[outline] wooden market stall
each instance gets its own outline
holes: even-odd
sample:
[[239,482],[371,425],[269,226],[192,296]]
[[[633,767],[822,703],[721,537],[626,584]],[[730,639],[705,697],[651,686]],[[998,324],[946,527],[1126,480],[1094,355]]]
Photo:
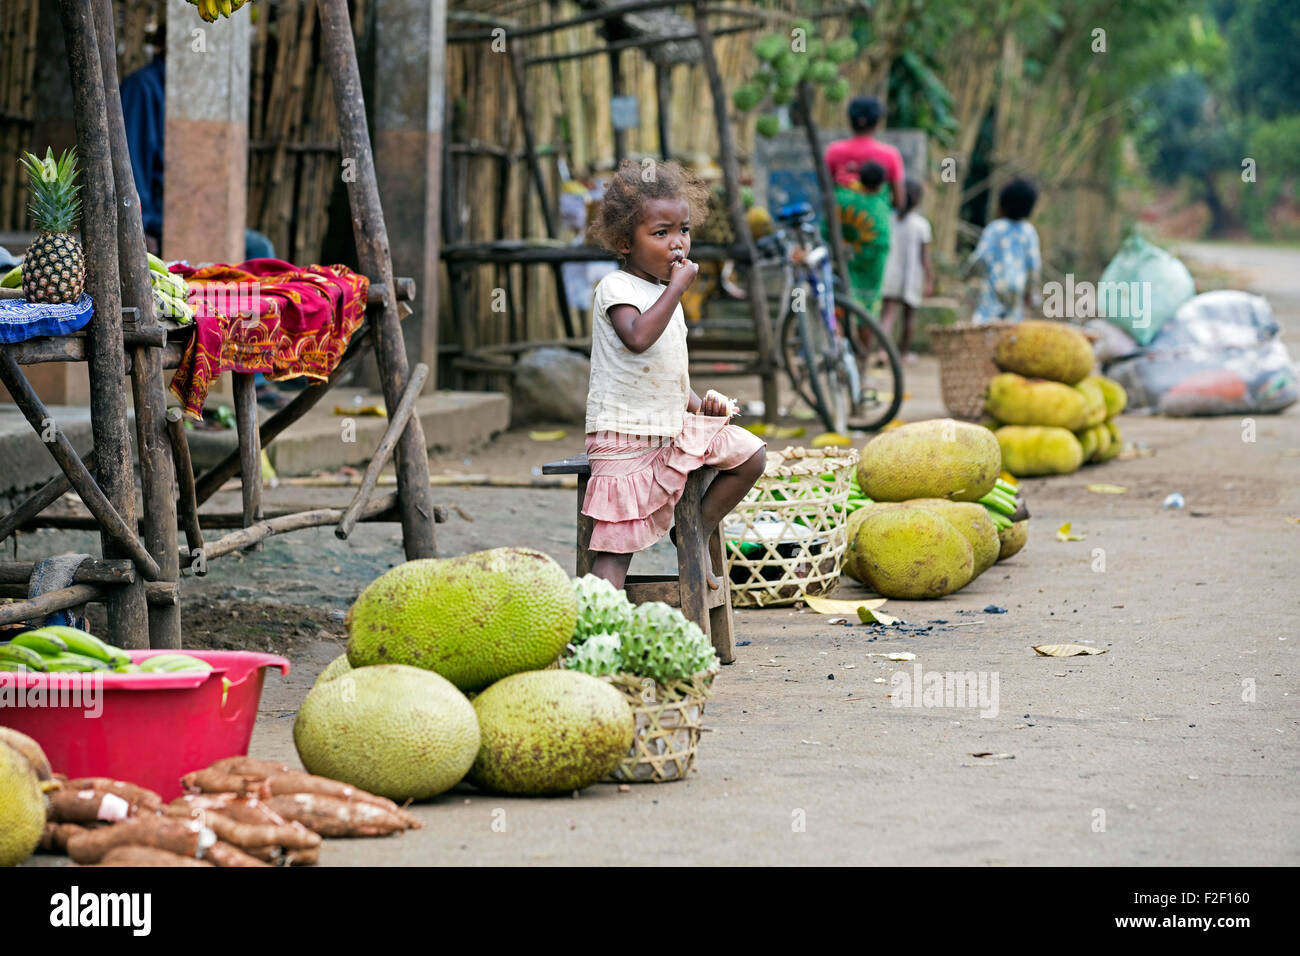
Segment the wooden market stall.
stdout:
[[[435,556],[435,509],[431,502],[425,439],[413,405],[429,371],[424,365],[409,369],[398,312],[415,293],[410,279],[395,279],[377,185],[347,0],[318,0],[322,47],[331,80],[342,154],[357,160],[347,190],[360,270],[370,281],[366,317],[327,382],[312,384],[259,427],[252,374],[234,375],[238,448],[197,478],[193,475],[179,409],[167,410],[163,370],[178,365],[184,341],[195,330],[159,321],[155,311],[118,90],[112,0],[57,0],[68,52],[82,179],[82,234],[86,263],[86,290],[96,305],[94,317],[82,334],[0,345],[0,378],[35,431],[54,436],[44,444],[62,471],[0,520],[0,540],[25,527],[88,526],[100,531],[102,558],[82,563],[68,587],[0,606],[0,625],[24,621],[93,601],[108,605],[108,641],[122,648],[180,647],[179,581],[182,571],[203,575],[209,560],[242,549],[256,549],[267,536],[330,523],[344,539],[359,520],[400,521],[407,559]],[[377,359],[390,422],[350,507],[266,515],[261,503],[261,449],[305,413],[372,349]],[[88,363],[94,450],[82,460],[23,375],[23,365],[53,361]],[[198,507],[236,474],[241,476],[242,511],[236,515],[198,515]],[[138,517],[123,371],[129,376],[135,416],[143,506]],[[0,593],[23,592],[34,562],[0,561]],[[91,513],[86,518],[53,520],[41,513],[71,488]],[[397,492],[371,501],[379,472],[391,455],[396,458]],[[202,523],[234,530],[212,542],[203,542]],[[177,490],[188,549],[179,549]]]

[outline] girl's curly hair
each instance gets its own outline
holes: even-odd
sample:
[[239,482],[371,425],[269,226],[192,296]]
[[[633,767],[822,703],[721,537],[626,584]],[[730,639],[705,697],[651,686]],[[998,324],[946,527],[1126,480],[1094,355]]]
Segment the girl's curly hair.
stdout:
[[691,221],[700,226],[708,215],[710,198],[708,186],[676,161],[652,161],[644,166],[635,160],[624,159],[609,182],[587,228],[587,241],[622,256],[619,249],[622,244],[630,245],[645,202],[657,199],[679,199],[687,202]]

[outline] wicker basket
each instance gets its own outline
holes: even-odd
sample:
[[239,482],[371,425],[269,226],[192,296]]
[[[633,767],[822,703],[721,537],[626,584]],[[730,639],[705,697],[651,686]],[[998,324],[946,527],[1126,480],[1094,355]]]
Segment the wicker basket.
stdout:
[[844,507],[859,454],[852,448],[807,449],[800,447],[769,453],[765,473],[723,524],[733,607],[760,607],[794,603],[806,596],[830,593],[838,582],[841,561],[847,542]]
[[943,402],[949,414],[958,419],[977,420],[983,415],[987,387],[989,382],[999,371],[992,361],[997,342],[1003,330],[1015,326],[1010,322],[994,322],[985,324],[960,323],[953,326],[930,325],[926,328],[940,363],[940,381]]
[[710,670],[664,685],[650,678],[627,674],[608,675],[603,678],[624,695],[634,710],[635,734],[632,749],[610,776],[611,781],[662,783],[685,779],[693,765],[701,733],[705,702],[711,697],[711,684],[717,670]]

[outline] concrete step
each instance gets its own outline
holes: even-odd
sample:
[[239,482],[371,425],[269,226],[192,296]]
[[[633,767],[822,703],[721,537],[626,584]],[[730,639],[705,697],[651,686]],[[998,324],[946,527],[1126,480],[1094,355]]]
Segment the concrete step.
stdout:
[[[335,407],[383,406],[383,395],[340,388],[279,436],[266,451],[278,475],[293,476],[368,462],[387,425],[386,417],[333,414]],[[440,391],[420,398],[416,405],[429,449],[470,449],[509,428],[510,399],[501,393]],[[0,403],[0,497],[14,501],[59,472],[43,443],[15,405]],[[205,431],[190,429],[187,433],[196,472],[202,472],[238,446],[235,430]],[[50,415],[83,457],[94,445],[88,406],[49,406]],[[260,408],[260,420],[265,421],[272,413]],[[132,442],[134,450],[134,417],[132,413]]]

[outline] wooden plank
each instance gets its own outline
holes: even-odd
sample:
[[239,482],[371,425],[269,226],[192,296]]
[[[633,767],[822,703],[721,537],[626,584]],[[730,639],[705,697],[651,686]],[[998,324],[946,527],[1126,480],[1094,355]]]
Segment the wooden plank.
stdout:
[[337,537],[346,540],[355,526],[362,509],[375,489],[380,472],[389,460],[409,419],[414,412],[415,407],[429,373],[429,366],[423,363],[417,363],[401,400],[388,425],[364,474],[362,482],[335,531]]
[[[52,613],[81,605],[91,601],[99,601],[128,589],[114,588],[106,590],[100,586],[84,584],[75,584],[69,587],[47,592],[36,598],[0,605],[0,626],[42,619]],[[141,598],[146,597],[142,582],[139,589]]]
[[[322,52],[330,71],[340,132],[342,155],[356,161],[356,176],[347,185],[359,266],[364,274],[392,289],[393,277],[388,238],[378,189],[352,29],[345,0],[319,0]],[[429,490],[427,448],[419,416],[412,415],[396,449],[398,487],[405,551],[408,559],[436,557],[433,511]],[[390,291],[375,322],[376,355],[386,405],[391,418],[407,385],[409,369],[396,302]]]
[[[625,589],[628,599],[635,605],[658,601],[673,607],[681,607],[681,591],[678,578],[674,576],[657,577],[653,576],[629,575],[625,582]],[[645,579],[654,577],[651,581]]]
[[723,550],[721,527],[716,527],[709,538],[708,556],[711,561],[713,572],[722,582],[719,591],[715,593],[709,611],[710,628],[709,635],[721,663],[725,665],[733,663],[735,659],[735,644],[728,572]]
[[[75,571],[72,580],[74,584],[121,585],[133,583],[136,579],[136,570],[134,564],[127,559],[107,560],[90,559],[83,562]],[[5,561],[0,563],[0,584],[28,584],[32,573],[39,561]]]
[[[81,176],[81,230],[86,262],[86,289],[96,304],[96,318],[91,324],[88,351],[93,432],[102,491],[85,469],[64,436],[61,445],[47,444],[48,449],[61,448],[62,466],[89,507],[102,520],[101,547],[104,558],[131,556],[150,579],[157,579],[160,569],[133,532],[135,521],[135,496],[125,389],[122,382],[123,350],[120,286],[117,256],[117,230],[116,195],[106,118],[106,100],[90,0],[57,0],[69,62]],[[143,586],[139,584],[113,590],[108,596],[109,642],[124,649],[148,646],[148,616]],[[0,366],[19,388],[28,385],[10,356],[0,356]]]

